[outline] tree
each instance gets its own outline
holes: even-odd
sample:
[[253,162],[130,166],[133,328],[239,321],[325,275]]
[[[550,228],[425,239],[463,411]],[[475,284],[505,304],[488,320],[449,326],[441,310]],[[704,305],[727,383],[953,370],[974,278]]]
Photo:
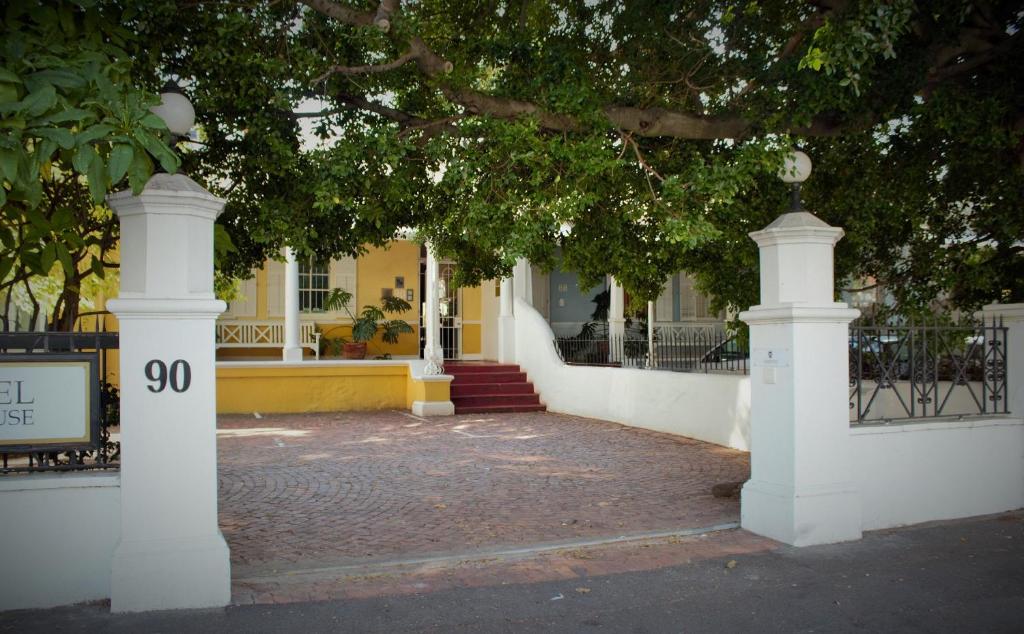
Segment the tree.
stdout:
[[4,321],[9,313],[13,287],[23,285],[33,306],[33,323],[40,308],[29,283],[33,277],[61,276],[63,282],[50,319],[52,327],[67,330],[73,328],[78,316],[81,285],[88,277],[105,275],[105,271],[118,265],[109,256],[117,244],[118,226],[102,201],[108,190],[125,182],[138,192],[153,172],[153,156],[170,172],[180,163],[162,139],[167,125],[147,110],[157,99],[131,83],[132,64],[124,48],[134,35],[117,24],[132,15],[132,8],[80,0],[76,2],[42,3],[21,0],[6,4],[0,50],[0,224],[0,291],[5,293]]
[[[323,255],[356,251],[362,242],[379,243],[400,226],[415,225],[447,255],[457,258],[464,281],[507,274],[518,255],[549,265],[557,246],[587,283],[612,272],[643,300],[657,295],[665,275],[685,266],[723,303],[741,308],[757,302],[756,247],[744,234],[762,227],[786,208],[786,189],[775,177],[783,153],[798,142],[816,161],[804,200],[822,218],[848,231],[837,253],[837,273],[846,280],[873,276],[910,309],[943,294],[964,307],[995,299],[1023,299],[1022,203],[1021,12],[1017,2],[834,0],[776,2],[568,0],[368,1],[303,0],[295,4],[194,3],[186,17],[150,8],[147,38],[159,32],[179,43],[155,65],[191,81],[209,146],[190,157],[212,181],[230,182],[228,229],[253,262],[263,246],[288,242]],[[324,146],[308,152],[300,141],[303,124],[319,134]]]
[[587,283],[611,272],[642,300],[658,295],[665,275],[685,267],[722,303],[741,308],[757,302],[756,248],[745,233],[761,228],[786,207],[786,188],[774,177],[785,152],[800,143],[816,162],[804,201],[822,218],[848,231],[837,252],[837,275],[851,281],[871,276],[892,290],[907,308],[921,307],[942,294],[966,308],[991,299],[1024,299],[1020,210],[1023,168],[1020,9],[1014,2],[851,0],[764,2],[620,0],[485,0],[238,2],[139,2],[122,23],[135,37],[125,45],[143,86],[154,88],[168,76],[182,79],[197,106],[202,142],[183,153],[184,169],[229,202],[220,222],[237,247],[223,271],[240,275],[285,244],[322,257],[357,253],[363,244],[382,244],[402,227],[415,226],[445,254],[457,258],[463,282],[508,274],[516,256],[551,265],[556,248]]

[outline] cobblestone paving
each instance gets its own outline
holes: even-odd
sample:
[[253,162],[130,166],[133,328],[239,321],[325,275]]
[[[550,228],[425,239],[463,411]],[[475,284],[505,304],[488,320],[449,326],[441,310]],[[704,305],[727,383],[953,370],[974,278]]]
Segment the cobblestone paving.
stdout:
[[714,483],[747,479],[749,466],[747,454],[696,441],[585,418],[547,413],[468,415],[426,419],[395,411],[253,417],[221,416],[218,425],[220,521],[236,571],[274,572],[439,553],[462,553],[497,546],[516,546],[580,538],[609,537],[634,532],[701,527],[739,520],[739,501],[712,498],[709,490]]

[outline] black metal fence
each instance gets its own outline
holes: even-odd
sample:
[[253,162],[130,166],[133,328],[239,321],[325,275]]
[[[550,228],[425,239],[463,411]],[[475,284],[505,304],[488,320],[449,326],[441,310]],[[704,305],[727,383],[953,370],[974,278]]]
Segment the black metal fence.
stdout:
[[35,354],[80,352],[96,354],[100,387],[100,429],[99,442],[95,447],[87,449],[55,446],[42,451],[27,453],[6,453],[0,446],[0,474],[25,472],[66,471],[97,469],[120,469],[120,443],[111,438],[111,430],[119,425],[119,393],[115,387],[106,382],[107,370],[107,351],[119,349],[118,332],[104,332],[97,313],[96,326],[91,332],[0,332],[0,362],[8,354]]
[[749,349],[745,342],[721,330],[701,328],[689,330],[680,329],[670,332],[655,332],[653,346],[649,346],[647,337],[628,333],[622,336],[584,333],[588,336],[559,337],[554,340],[554,346],[561,359],[567,364],[641,368],[686,372],[748,372]]
[[850,327],[849,344],[851,422],[859,423],[916,418],[949,417],[1008,413],[1007,382],[1007,328],[1000,322],[972,323],[964,325],[911,324],[899,325],[855,324]]

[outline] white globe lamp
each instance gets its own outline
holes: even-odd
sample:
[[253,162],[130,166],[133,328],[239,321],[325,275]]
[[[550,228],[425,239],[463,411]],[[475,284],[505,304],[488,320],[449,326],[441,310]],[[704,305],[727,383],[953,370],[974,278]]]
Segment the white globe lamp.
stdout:
[[160,93],[161,104],[151,108],[151,112],[161,118],[166,124],[171,133],[177,137],[187,137],[195,123],[195,111],[192,104],[177,84],[169,80]]
[[802,183],[807,180],[812,170],[812,164],[808,155],[801,151],[797,150],[789,154],[785,159],[783,165],[778,174],[779,178],[784,182],[792,185],[791,212],[803,211],[800,195],[800,188]]

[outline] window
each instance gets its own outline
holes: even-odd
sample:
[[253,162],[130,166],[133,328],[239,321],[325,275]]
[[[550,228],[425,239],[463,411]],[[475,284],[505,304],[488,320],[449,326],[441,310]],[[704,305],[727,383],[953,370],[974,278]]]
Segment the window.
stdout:
[[328,264],[324,262],[310,261],[299,261],[299,308],[301,312],[323,312],[324,301],[329,290]]

